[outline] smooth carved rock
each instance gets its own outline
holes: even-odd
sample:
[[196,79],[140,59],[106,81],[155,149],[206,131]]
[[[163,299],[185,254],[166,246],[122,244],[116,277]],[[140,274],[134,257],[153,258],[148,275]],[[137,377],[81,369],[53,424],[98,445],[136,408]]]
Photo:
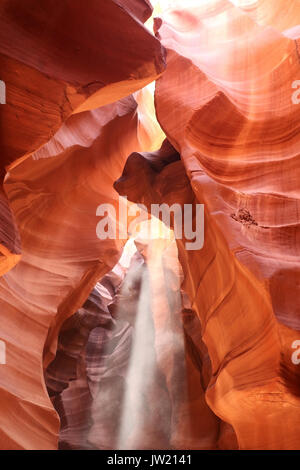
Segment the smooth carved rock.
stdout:
[[0,194],[0,276],[4,274],[17,264],[20,259],[21,255],[21,243],[19,234],[17,226],[15,222],[14,216],[11,212],[6,194],[2,191]]
[[1,79],[6,83],[7,97],[7,104],[0,107],[1,119],[1,165],[6,166],[36,150],[50,139],[71,113],[93,109],[113,102],[141,88],[155,79],[164,69],[163,50],[158,40],[145,29],[141,22],[151,15],[150,2],[142,1],[90,0],[88,8],[81,0],[62,0],[58,3],[52,0],[44,0],[43,5],[37,0],[3,0],[0,7],[0,57]]
[[[6,364],[0,365],[0,449],[156,449],[299,449],[300,441],[297,431],[300,411],[299,365],[292,361],[293,345],[299,338],[300,323],[299,302],[299,151],[300,109],[292,98],[300,72],[299,2],[288,0],[214,0],[201,2],[174,0],[169,9],[156,5],[162,16],[154,20],[155,38],[143,24],[153,12],[149,0],[89,0],[89,7],[80,0],[2,0],[0,7],[0,79],[6,83],[6,104],[1,104],[1,181],[5,181],[0,196],[0,340],[6,344]],[[96,235],[98,205],[109,202],[118,211],[118,193],[151,211],[151,204],[205,204],[204,243],[202,250],[188,251],[184,240],[147,239],[136,235],[134,254],[126,252],[133,240],[99,240]],[[147,84],[156,79],[154,104]]]
[[117,263],[124,241],[100,241],[96,235],[96,208],[103,202],[117,203],[117,195],[112,186],[121,173],[127,155],[134,150],[148,150],[155,125],[148,131],[147,109],[137,111],[137,104],[130,94],[152,81],[164,71],[164,50],[160,43],[141,23],[151,15],[151,7],[148,1],[90,1],[88,9],[80,0],[55,2],[51,0],[44,2],[1,1],[0,12],[0,48],[1,78],[6,84],[6,104],[1,106],[1,164],[2,178],[7,170],[2,208],[1,275],[20,259],[19,236],[22,242],[21,261],[0,280],[1,328],[1,341],[5,341],[7,354],[5,367],[1,371],[1,401],[6,403],[1,415],[0,447],[11,449],[56,449],[58,444],[59,420],[45,388],[43,370],[55,357],[59,332],[66,319],[82,306],[96,282]]
[[[300,72],[297,36],[295,27],[296,2],[287,2],[291,10],[278,17],[279,3],[264,1],[242,6],[243,1],[215,1],[205,5],[168,11],[156,24],[157,35],[167,49],[167,72],[157,81],[155,101],[158,119],[169,140],[180,153],[197,200],[206,206],[205,247],[199,254],[179,250],[186,276],[185,285],[201,321],[214,375],[206,398],[214,412],[232,425],[236,433],[240,449],[298,449],[299,443],[294,432],[300,411],[298,374],[291,361],[292,345],[299,335],[298,291],[299,237],[299,201],[298,172],[300,107],[292,103],[292,84]],[[284,430],[278,422],[286,422]]]
[[[118,102],[95,110],[74,115],[64,125],[64,132],[59,132],[46,146],[11,170],[5,182],[5,188],[22,239],[22,258],[16,267],[0,279],[0,300],[2,314],[1,335],[7,346],[7,363],[1,377],[1,400],[5,401],[0,432],[0,444],[2,448],[56,449],[58,441],[59,421],[44,386],[43,367],[47,367],[56,354],[58,334],[65,320],[81,307],[96,282],[117,263],[121,249],[126,240],[101,240],[97,238],[96,229],[99,219],[96,215],[97,206],[102,203],[118,204],[118,195],[113,188],[113,183],[121,173],[128,154],[138,148],[147,149],[148,141],[143,141],[138,134],[139,122],[135,101],[131,96]],[[20,356],[23,364],[20,370]]]
[[[205,401],[206,389],[211,386],[214,372],[211,368],[206,348],[202,341],[202,336],[204,327],[197,306],[194,302],[194,292],[189,289],[190,276],[195,276],[195,283],[198,278],[198,270],[205,269],[206,259],[210,265],[212,253],[202,255],[202,251],[185,252],[183,240],[178,240],[179,258],[184,268],[184,279],[177,279],[177,281],[189,295],[192,302],[192,311],[189,302],[183,310],[183,323],[186,336],[185,341],[186,380],[188,384],[189,393],[187,403],[181,398],[181,409],[183,413],[180,424],[175,427],[172,442],[176,448],[214,449],[220,447],[224,449],[237,447],[236,437],[228,420],[221,416],[225,423],[212,414]],[[175,203],[182,205],[187,204],[195,204],[196,200],[188,178],[185,174],[183,165],[176,151],[166,140],[161,149],[155,153],[132,154],[127,161],[122,176],[114,185],[120,194],[127,194],[131,201],[144,204],[150,212],[152,203],[160,204],[167,203],[170,207]],[[197,256],[205,258],[196,268],[195,261],[191,261]],[[190,269],[186,264],[186,260],[189,256],[190,260]],[[196,318],[194,310],[198,313],[201,322]],[[205,416],[203,420],[192,417]],[[138,178],[141,184],[136,184]],[[206,218],[205,227],[208,222]]]

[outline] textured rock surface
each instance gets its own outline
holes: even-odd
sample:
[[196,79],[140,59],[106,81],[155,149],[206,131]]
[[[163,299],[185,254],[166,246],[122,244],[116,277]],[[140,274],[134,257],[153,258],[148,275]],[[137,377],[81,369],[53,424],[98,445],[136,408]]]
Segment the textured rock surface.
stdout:
[[6,196],[2,189],[0,196],[0,255],[0,275],[4,274],[17,264],[16,263],[20,260],[21,246],[20,238],[18,230]]
[[[1,370],[1,401],[6,404],[1,413],[0,448],[29,449],[57,448],[59,419],[51,404],[44,383],[43,366],[48,364],[55,355],[58,332],[67,317],[74,313],[83,303],[96,281],[116,264],[122,243],[113,240],[103,241],[97,239],[95,230],[97,225],[96,208],[101,202],[116,202],[117,195],[112,186],[120,174],[127,155],[138,148],[149,148],[149,136],[143,126],[136,109],[137,105],[132,97],[98,108],[97,107],[127,94],[151,80],[164,69],[161,45],[138,21],[147,14],[138,12],[138,18],[134,18],[134,1],[128,11],[116,2],[93,2],[87,12],[81,2],[61,2],[53,20],[44,28],[43,24],[53,11],[54,3],[49,1],[41,9],[38,2],[13,2],[1,2],[1,44],[5,65],[2,78],[7,82],[7,104],[1,107],[3,127],[2,150],[3,166],[18,158],[23,158],[10,171],[5,180],[5,189],[22,241],[22,261],[0,281],[1,316],[1,340],[5,341],[7,350],[6,365]],[[108,35],[132,53],[121,69],[116,58],[108,65],[101,61],[113,50],[121,51],[103,38]],[[86,108],[98,109],[73,114],[44,147],[39,148],[79,104],[84,102]],[[76,106],[70,106],[64,92],[75,84],[80,91]],[[4,230],[8,238],[15,238],[8,210],[2,213],[9,230]],[[47,107],[44,96],[53,101],[54,108]],[[67,113],[62,112],[64,101],[70,107]],[[17,73],[10,79],[10,65]],[[95,43],[104,48],[101,57]],[[9,33],[16,39],[8,42],[7,37]],[[64,19],[67,12],[70,20],[66,23]],[[135,34],[139,39],[137,46],[134,38]],[[35,91],[27,87],[39,87]],[[133,36],[127,34],[129,28]]]
[[82,0],[63,0],[58,3],[52,0],[45,0],[42,5],[38,0],[2,0],[0,7],[0,51],[1,79],[6,83],[7,93],[7,105],[0,108],[1,116],[1,157],[2,165],[9,165],[15,160],[31,153],[50,139],[70,114],[95,108],[115,101],[137,90],[157,77],[164,70],[164,61],[160,44],[143,26],[141,22],[151,15],[149,3],[143,0],[139,1],[90,0],[88,8]]
[[[60,435],[60,449],[70,449],[159,448],[216,449],[223,436],[222,424],[205,403],[204,392],[210,372],[210,361],[201,339],[201,327],[196,315],[189,307],[188,300],[180,295],[181,274],[175,242],[157,240],[148,245],[137,241],[138,251],[133,255],[129,268],[118,265],[96,285],[82,309],[65,322],[60,334],[57,355],[48,368],[46,376],[49,392],[54,404],[62,419],[62,427]],[[234,432],[228,426],[229,436],[225,442],[236,448]],[[197,422],[193,421],[196,415],[202,418]],[[142,356],[138,361],[135,355]]]
[[[0,79],[6,83],[7,103],[0,106],[1,122],[0,267],[0,340],[6,342],[6,364],[0,364],[0,449],[299,449],[300,368],[291,361],[294,340],[300,340],[299,136],[300,106],[292,103],[293,83],[300,78],[300,12],[297,0],[183,0],[152,3],[160,17],[154,20],[155,37],[144,25],[153,10],[148,0],[89,0],[89,8],[80,0],[25,0],[1,0],[0,5]],[[110,203],[119,217],[119,194],[150,209],[153,203],[205,205],[204,244],[202,250],[187,251],[184,239],[174,241],[172,218],[167,231],[171,239],[162,238],[163,224],[153,240],[128,230],[128,238],[100,240],[96,235],[98,205]],[[156,80],[154,103],[148,83]]]
[[[299,170],[299,125],[300,107],[292,104],[292,83],[300,74],[298,43],[291,38],[290,30],[295,26],[297,2],[288,2],[286,13],[279,16],[280,2],[263,1],[239,8],[243,2],[216,1],[180,12],[168,12],[163,21],[157,21],[158,34],[167,49],[167,71],[157,83],[156,100],[157,117],[168,138],[180,152],[196,198],[207,206],[205,244],[200,254],[184,253],[181,257],[186,275],[186,288],[205,330],[203,338],[212,362],[213,375],[207,395],[208,404],[218,415],[233,425],[241,448],[299,448],[299,441],[294,431],[300,412],[297,393],[292,394],[282,370],[291,368],[291,345],[299,335],[298,280],[299,254],[299,187],[297,174]],[[296,28],[292,38],[297,39]],[[284,430],[280,424],[286,422]]]

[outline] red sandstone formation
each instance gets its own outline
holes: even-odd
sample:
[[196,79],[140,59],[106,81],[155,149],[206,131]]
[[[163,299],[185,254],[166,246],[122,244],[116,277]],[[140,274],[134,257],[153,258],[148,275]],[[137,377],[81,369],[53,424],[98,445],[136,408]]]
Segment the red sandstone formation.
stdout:
[[[300,366],[292,361],[293,343],[300,338],[299,301],[299,175],[299,138],[300,106],[293,101],[293,83],[300,79],[300,8],[297,0],[193,0],[155,1],[154,35],[144,24],[153,11],[149,0],[89,0],[89,8],[81,0],[1,0],[0,5],[0,79],[6,83],[6,104],[0,104],[1,132],[0,262],[0,340],[6,344],[6,364],[0,364],[0,449],[300,449],[297,427],[300,413]],[[151,211],[151,204],[190,204],[195,214],[196,204],[205,204],[204,247],[188,251],[185,240],[174,239],[175,218],[170,218],[169,239],[164,239],[162,222],[154,238],[129,230],[122,239],[98,239],[96,232],[99,204],[110,204],[115,211],[116,231],[121,234],[119,194]],[[148,84],[156,79],[154,104]],[[139,226],[146,229],[149,220]]]
[[[299,417],[299,399],[294,389],[292,394],[282,370],[291,369],[299,377],[291,363],[291,345],[299,335],[298,295],[299,249],[299,199],[298,168],[300,107],[293,104],[291,97],[292,84],[299,76],[299,56],[295,25],[297,2],[288,2],[289,10],[279,19],[277,15],[280,2],[249,2],[244,6],[245,14],[238,8],[243,2],[214,1],[207,5],[169,12],[163,22],[157,22],[158,35],[167,50],[167,71],[157,83],[156,94],[157,117],[168,138],[180,153],[197,200],[206,204],[205,247],[200,254],[185,253],[181,255],[183,268],[186,273],[185,286],[205,330],[203,337],[214,369],[206,399],[216,414],[232,425],[241,449],[296,449],[300,444],[295,431]],[[294,42],[290,37],[291,27],[294,32]],[[219,24],[218,35],[214,31]]]
[[[1,401],[6,404],[1,414],[0,447],[15,449],[56,449],[58,439],[59,419],[50,401],[45,387],[43,369],[55,356],[58,333],[64,321],[80,307],[99,278],[116,264],[122,243],[114,240],[102,241],[97,238],[95,230],[97,224],[96,209],[99,204],[116,200],[117,195],[112,186],[120,174],[127,155],[137,149],[150,149],[149,138],[139,122],[135,100],[131,97],[108,104],[151,81],[163,70],[164,61],[160,44],[140,23],[140,10],[135,20],[133,1],[128,11],[116,2],[95,2],[87,10],[81,2],[62,2],[49,24],[48,18],[54,6],[50,1],[41,7],[39,3],[1,2],[1,44],[4,62],[8,60],[15,73],[10,79],[8,64],[2,76],[7,86],[7,105],[0,106],[4,128],[2,143],[3,166],[19,157],[18,165],[11,168],[4,186],[22,241],[22,261],[0,281],[0,296],[2,308],[1,340],[5,341],[7,353],[6,364],[1,370]],[[121,67],[112,50],[118,55],[130,49],[131,54]],[[77,110],[43,148],[39,149],[73,110]],[[7,238],[12,231],[10,218],[6,216]],[[84,104],[84,109],[97,108],[91,112],[77,108]],[[71,93],[72,97],[68,96],[69,87],[77,87]],[[112,48],[110,38],[114,38],[116,45]],[[68,112],[62,111],[67,103]]]
[[0,274],[1,276],[11,269],[20,259],[20,239],[17,227],[6,196],[3,190],[1,190],[0,197],[0,221],[0,254],[1,252],[0,261]]
[[63,0],[58,3],[52,0],[44,0],[42,4],[37,0],[2,0],[0,6],[0,45],[1,79],[6,83],[7,93],[7,106],[1,106],[1,116],[2,130],[1,135],[2,165],[9,165],[18,158],[23,158],[34,151],[51,138],[68,116],[75,112],[87,111],[113,102],[139,89],[156,78],[164,69],[161,44],[140,24],[151,15],[150,3],[146,1],[89,0],[88,9],[85,3],[79,0]]

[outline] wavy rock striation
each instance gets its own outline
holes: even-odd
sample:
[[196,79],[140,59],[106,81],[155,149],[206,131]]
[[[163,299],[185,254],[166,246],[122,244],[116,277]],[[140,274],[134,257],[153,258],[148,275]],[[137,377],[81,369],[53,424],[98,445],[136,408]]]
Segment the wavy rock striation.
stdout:
[[[151,27],[152,6],[148,0],[89,0],[89,8],[80,0],[26,0],[2,0],[0,7],[0,79],[6,83],[6,104],[0,104],[1,123],[0,278],[1,341],[6,343],[6,364],[0,364],[0,449],[299,449],[300,379],[299,365],[292,362],[293,342],[299,339],[299,245],[299,139],[300,107],[294,101],[295,84],[300,78],[300,55],[299,2],[294,0],[238,0],[174,1],[168,7],[153,1],[161,17],[154,20],[155,37],[144,25]],[[196,204],[205,204],[203,249],[187,250],[186,240],[173,239],[174,219],[170,219],[168,240],[159,235],[151,239],[129,230],[122,239],[97,239],[98,205],[112,204],[118,235],[121,231],[119,195],[128,197],[130,203],[144,204],[150,213],[152,204],[191,204],[195,223]],[[156,80],[154,103],[148,84]]]
[[[297,298],[299,262],[299,187],[297,183],[299,152],[299,124],[300,108],[292,103],[292,83],[299,77],[300,65],[295,20],[296,2],[288,2],[286,13],[278,18],[279,3],[268,1],[248,2],[242,7],[243,2],[213,1],[205,5],[166,12],[162,19],[156,22],[157,35],[167,49],[167,71],[157,82],[155,101],[158,120],[169,139],[180,153],[196,199],[206,205],[205,247],[200,253],[185,253],[180,256],[186,276],[185,287],[202,322],[203,336],[213,367],[213,373],[207,394],[208,403],[215,413],[233,426],[241,449],[299,449],[299,442],[294,431],[299,415],[299,390],[298,373],[291,363],[292,343],[299,337],[299,319]],[[293,41],[289,33],[293,27]]]
[[[11,449],[57,449],[59,421],[46,390],[43,369],[55,356],[58,333],[64,321],[81,306],[98,280],[117,263],[123,241],[99,240],[96,235],[97,218],[96,211],[99,204],[106,202],[117,204],[117,195],[111,186],[120,174],[127,155],[138,148],[146,150],[149,145],[149,136],[143,128],[134,98],[129,96],[120,101],[115,101],[149,82],[163,71],[164,63],[161,45],[143,26],[141,20],[152,12],[147,2],[139,3],[147,8],[135,9],[136,2],[131,2],[128,11],[122,2],[91,2],[88,10],[80,1],[70,2],[66,0],[58,4],[48,0],[41,9],[39,2],[1,2],[1,57],[7,89],[7,104],[1,107],[3,127],[2,149],[3,165],[8,165],[17,159],[6,178],[4,187],[22,242],[22,260],[0,280],[1,326],[1,340],[5,341],[7,350],[6,365],[1,370],[1,401],[6,404],[1,416],[0,447]],[[124,51],[132,51],[121,67],[117,58]],[[10,226],[7,236],[13,239],[11,218],[3,213]],[[45,146],[40,146],[53,137]]]

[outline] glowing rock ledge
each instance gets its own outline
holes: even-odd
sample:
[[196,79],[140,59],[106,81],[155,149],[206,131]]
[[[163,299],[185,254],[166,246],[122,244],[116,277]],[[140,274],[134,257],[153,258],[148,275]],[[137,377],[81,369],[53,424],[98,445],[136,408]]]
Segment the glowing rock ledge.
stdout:
[[[300,3],[296,0],[192,0],[157,1],[139,0],[89,0],[89,7],[79,0],[2,0],[0,7],[0,78],[6,85],[6,104],[1,104],[0,287],[0,340],[5,346],[6,360],[0,360],[0,449],[274,449],[300,449],[300,436],[297,430],[300,417],[300,276],[300,100],[295,99],[300,73]],[[204,242],[202,250],[187,250],[185,241],[174,238],[174,220],[153,239],[128,229],[128,238],[99,240],[96,233],[98,205],[109,204],[118,212],[119,195],[126,196],[131,209],[142,203],[150,213],[151,204],[205,205]]]

